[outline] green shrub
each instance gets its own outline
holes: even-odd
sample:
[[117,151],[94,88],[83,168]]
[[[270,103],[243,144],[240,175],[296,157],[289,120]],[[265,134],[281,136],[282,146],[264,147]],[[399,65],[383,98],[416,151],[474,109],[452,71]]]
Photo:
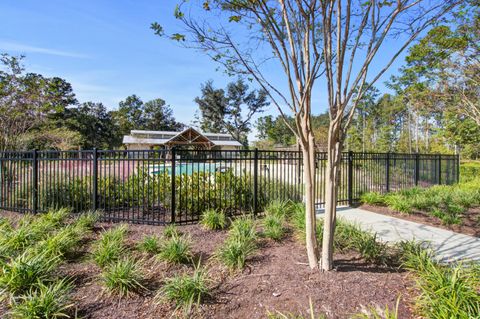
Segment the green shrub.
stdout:
[[46,253],[39,253],[31,249],[27,251],[3,264],[1,269],[0,286],[2,293],[8,293],[16,295],[26,292],[35,284],[49,280],[51,277],[52,271],[59,265],[61,260],[58,256],[52,256]]
[[149,236],[142,237],[144,238],[137,244],[137,247],[139,251],[151,254],[158,254],[160,250],[160,243],[158,237],[153,235],[149,235]]
[[266,237],[274,240],[277,241],[281,240],[284,236],[286,231],[284,224],[284,218],[282,215],[272,214],[267,214],[263,220],[262,225],[263,223],[263,233]]
[[131,257],[126,257],[108,265],[102,272],[102,280],[107,290],[120,296],[128,296],[132,292],[138,292],[144,288],[142,284],[141,284],[143,276],[140,268],[140,264]]
[[72,252],[80,241],[81,238],[77,230],[72,224],[61,229],[57,232],[51,235],[42,241],[35,247],[38,251],[46,253],[51,256],[62,256],[71,252]]
[[389,194],[388,196],[387,194],[385,201],[388,206],[389,207],[395,211],[402,213],[409,214],[412,212],[412,203],[411,199],[409,199],[403,196],[396,194]]
[[102,233],[100,238],[94,243],[93,248],[92,255],[94,260],[99,267],[103,268],[110,264],[110,263],[115,262],[126,252],[123,242],[125,234],[127,230],[126,226],[122,225],[115,228],[112,228]]
[[249,240],[253,241],[257,238],[256,229],[256,224],[254,220],[249,216],[243,216],[233,220],[228,236],[237,238],[243,240]]
[[177,226],[174,224],[170,224],[166,226],[165,226],[164,230],[163,235],[168,238],[175,237],[175,236],[177,237],[181,235],[181,234],[178,230]]
[[170,263],[186,263],[190,261],[192,257],[191,246],[191,241],[189,237],[183,236],[173,236],[172,238],[166,239],[161,242],[160,249],[158,256],[159,259]]
[[61,280],[50,284],[39,283],[27,293],[15,299],[10,313],[13,318],[31,319],[46,318],[68,318],[68,310],[75,305],[70,301],[70,292],[73,286],[68,280]]
[[206,271],[200,268],[197,268],[192,275],[185,274],[181,275],[177,275],[172,278],[167,279],[164,285],[155,298],[159,301],[168,300],[173,302],[180,307],[187,307],[192,305],[201,303],[204,298],[208,296],[210,291],[209,286],[209,280]]
[[271,202],[265,207],[265,214],[268,215],[274,215],[285,218],[289,217],[291,215],[292,211],[291,203],[289,201],[281,200],[275,200]]
[[99,217],[99,213],[92,211],[88,211],[90,212],[83,213],[79,216],[76,219],[74,223],[78,227],[85,230],[89,230],[93,229],[94,225],[98,221]]
[[476,318],[480,317],[480,294],[477,293],[480,286],[480,278],[478,270],[474,267],[468,267],[464,264],[450,265],[442,265],[434,261],[431,251],[422,249],[411,249],[406,251],[403,266],[417,275],[416,284],[417,288],[420,292],[420,296],[416,300],[416,307],[420,315],[427,318],[441,319],[442,318],[457,318],[461,319]]
[[224,213],[216,210],[214,209],[209,209],[205,211],[204,211],[201,217],[200,223],[206,228],[212,230],[217,230],[224,229],[226,226],[226,217]]
[[239,270],[244,268],[247,258],[251,256],[255,252],[256,246],[253,240],[239,238],[235,236],[226,239],[222,246],[218,249],[215,255],[221,262],[231,270]]
[[361,202],[365,204],[382,206],[385,205],[385,196],[377,192],[368,192],[366,193],[362,194],[360,198]]

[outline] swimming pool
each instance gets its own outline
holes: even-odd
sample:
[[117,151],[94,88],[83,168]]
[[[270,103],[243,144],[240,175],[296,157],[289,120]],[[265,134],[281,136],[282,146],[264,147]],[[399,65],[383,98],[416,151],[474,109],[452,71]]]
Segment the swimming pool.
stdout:
[[[196,172],[203,172],[207,173],[214,172],[225,172],[228,168],[220,165],[219,163],[179,163],[175,165],[175,175],[184,174],[191,175]],[[155,175],[164,174],[165,172],[171,175],[172,171],[171,165],[154,165],[149,168],[150,174]]]

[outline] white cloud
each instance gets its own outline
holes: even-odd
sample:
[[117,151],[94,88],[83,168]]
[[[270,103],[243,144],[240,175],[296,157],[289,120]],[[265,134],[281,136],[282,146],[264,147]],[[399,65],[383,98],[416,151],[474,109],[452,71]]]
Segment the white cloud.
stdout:
[[0,46],[2,50],[9,51],[13,51],[23,53],[38,53],[42,54],[58,56],[74,58],[80,58],[82,59],[89,58],[89,56],[85,54],[60,50],[53,49],[49,48],[45,48],[27,45],[24,44],[0,40]]

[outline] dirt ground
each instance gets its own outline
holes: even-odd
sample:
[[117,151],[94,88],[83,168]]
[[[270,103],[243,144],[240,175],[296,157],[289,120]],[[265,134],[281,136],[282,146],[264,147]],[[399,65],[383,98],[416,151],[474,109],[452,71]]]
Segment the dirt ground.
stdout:
[[[255,254],[248,262],[248,267],[241,273],[232,274],[211,257],[217,248],[225,240],[226,231],[217,232],[205,230],[197,225],[178,226],[181,232],[192,237],[194,254],[208,270],[212,291],[211,296],[187,318],[267,318],[267,312],[276,310],[284,312],[301,313],[307,317],[310,297],[316,312],[326,314],[328,318],[349,318],[351,314],[359,311],[368,306],[376,306],[394,308],[397,298],[401,298],[399,310],[399,318],[412,318],[410,307],[414,292],[412,290],[413,283],[409,273],[393,268],[365,264],[356,253],[335,254],[336,270],[329,273],[322,273],[310,270],[307,265],[305,249],[293,234],[289,234],[282,242],[278,243],[265,239],[260,240],[258,249]],[[72,277],[76,287],[72,294],[76,315],[82,318],[171,318],[183,314],[171,303],[158,304],[154,302],[154,296],[166,278],[170,277],[177,273],[194,271],[192,265],[171,266],[145,256],[143,264],[145,279],[144,284],[148,289],[140,295],[134,295],[121,299],[110,295],[104,291],[100,282],[100,270],[89,258],[89,246],[102,229],[112,227],[112,224],[101,223],[79,248],[77,254],[60,268],[58,275]],[[162,235],[163,226],[129,225],[127,245],[134,251],[135,243],[148,234]],[[6,309],[4,303],[0,309],[0,318],[6,317]],[[0,216],[18,218],[16,214],[0,212]],[[141,253],[133,252],[140,257]]]
[[444,225],[439,218],[430,215],[424,212],[419,211],[415,211],[410,214],[405,214],[396,212],[387,207],[367,205],[365,204],[358,207],[360,208],[377,213],[395,217],[424,224],[449,230],[460,233],[477,237],[480,237],[480,208],[471,208],[461,216],[462,223],[457,225]]

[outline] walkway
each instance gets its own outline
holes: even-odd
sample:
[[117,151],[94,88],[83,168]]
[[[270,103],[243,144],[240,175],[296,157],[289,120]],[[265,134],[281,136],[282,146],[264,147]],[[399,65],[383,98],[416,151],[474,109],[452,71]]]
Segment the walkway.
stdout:
[[[338,208],[337,216],[349,221],[358,223],[363,229],[372,231],[377,233],[380,239],[386,242],[395,242],[403,240],[407,240],[428,241],[438,258],[443,261],[468,259],[480,261],[480,238],[461,234],[446,230],[409,221],[372,212],[357,208]],[[318,211],[318,217],[323,216],[323,211]]]

